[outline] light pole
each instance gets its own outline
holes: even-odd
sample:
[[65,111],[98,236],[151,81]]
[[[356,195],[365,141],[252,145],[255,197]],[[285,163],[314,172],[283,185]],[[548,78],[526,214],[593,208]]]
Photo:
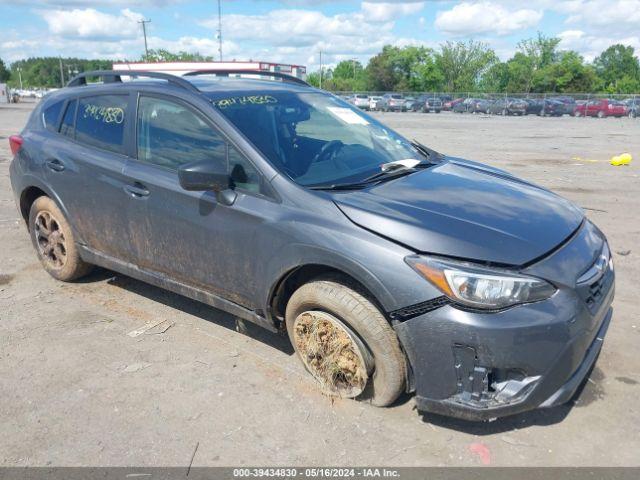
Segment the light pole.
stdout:
[[62,59],[60,55],[59,60],[59,65],[60,73],[61,85],[64,89],[64,77]]
[[218,0],[218,31],[217,29],[218,44],[219,60],[222,61],[222,26],[221,5],[221,0]]
[[23,88],[23,86],[21,74],[21,67],[17,67],[17,70],[19,77],[20,90],[24,89]]
[[322,89],[322,81],[323,73],[322,56],[322,52],[320,49],[319,54],[320,69],[319,88]]
[[143,34],[144,38],[145,52],[145,61],[148,61],[148,46],[147,42],[146,25],[147,23],[151,23],[151,22],[150,18],[149,20],[142,20],[138,21],[142,26]]

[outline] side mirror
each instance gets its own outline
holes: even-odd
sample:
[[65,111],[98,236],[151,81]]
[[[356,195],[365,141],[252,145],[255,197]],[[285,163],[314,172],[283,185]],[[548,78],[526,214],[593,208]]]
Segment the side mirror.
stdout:
[[230,177],[227,171],[225,163],[215,159],[207,159],[183,165],[178,168],[178,176],[181,187],[189,191],[210,191],[219,192],[229,188],[230,181]]

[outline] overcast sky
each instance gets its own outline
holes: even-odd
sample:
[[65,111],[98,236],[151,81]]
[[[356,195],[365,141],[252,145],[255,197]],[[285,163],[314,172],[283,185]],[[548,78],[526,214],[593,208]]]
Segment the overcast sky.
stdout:
[[[223,0],[223,59],[254,59],[303,64],[314,70],[317,66],[321,49],[326,63],[334,64],[343,59],[357,58],[365,62],[386,44],[436,46],[444,40],[473,39],[488,42],[503,60],[512,55],[518,40],[536,35],[537,31],[562,38],[561,47],[576,50],[590,60],[602,50],[613,43],[632,45],[640,52],[640,0],[546,0],[427,1],[403,2],[308,0]],[[116,0],[99,2],[90,0],[0,0],[0,58],[9,62],[31,56],[73,56],[93,58],[138,59],[143,52],[144,46],[139,19],[152,19],[148,27],[149,48],[164,48],[174,51],[183,50],[210,55],[217,55],[217,2],[186,0]]]

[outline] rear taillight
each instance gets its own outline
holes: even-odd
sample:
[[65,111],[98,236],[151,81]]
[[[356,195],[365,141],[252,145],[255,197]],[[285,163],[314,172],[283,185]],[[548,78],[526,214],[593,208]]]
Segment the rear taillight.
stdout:
[[9,137],[10,148],[12,153],[12,155],[16,155],[19,151],[23,143],[23,139],[21,136],[17,135],[13,135]]

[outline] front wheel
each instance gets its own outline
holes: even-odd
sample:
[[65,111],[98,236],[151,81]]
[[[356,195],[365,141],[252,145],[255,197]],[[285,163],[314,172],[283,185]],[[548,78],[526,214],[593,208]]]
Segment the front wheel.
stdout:
[[597,113],[597,118],[604,118],[605,116],[605,115],[604,111],[600,110]]
[[72,281],[88,274],[92,270],[92,265],[86,263],[81,259],[74,240],[73,233],[69,224],[61,211],[53,200],[45,196],[41,196],[35,200],[30,209],[29,220],[29,228],[32,241],[38,257],[45,270],[56,279],[63,281]]
[[355,285],[332,278],[328,278],[307,283],[294,292],[286,307],[286,324],[289,337],[294,348],[305,367],[318,383],[321,388],[327,395],[367,400],[377,406],[387,406],[394,402],[404,390],[406,374],[406,362],[397,337],[393,329],[379,310]]

